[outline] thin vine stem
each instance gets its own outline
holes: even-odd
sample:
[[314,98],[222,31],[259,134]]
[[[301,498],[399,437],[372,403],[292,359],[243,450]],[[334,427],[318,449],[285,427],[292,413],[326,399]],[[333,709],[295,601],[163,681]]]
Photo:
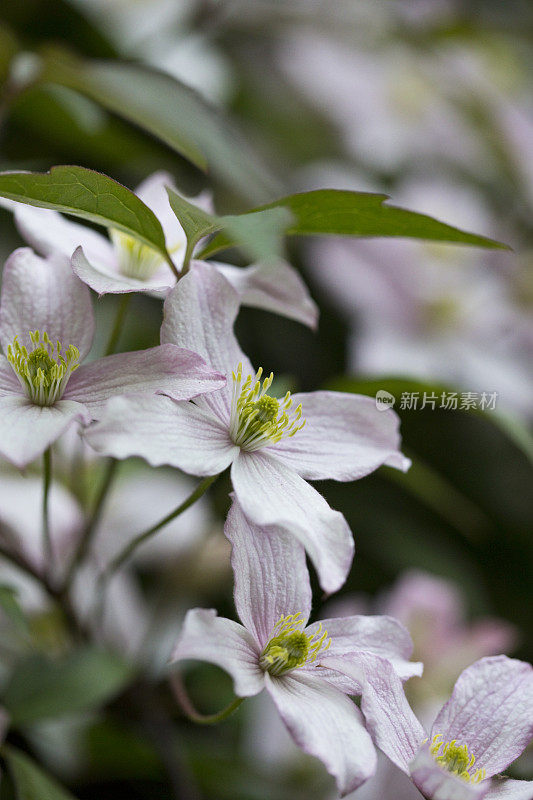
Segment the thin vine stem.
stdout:
[[108,340],[104,355],[107,356],[114,353],[123,327],[123,323],[132,298],[132,293],[128,292],[122,294],[119,301],[115,318],[112,330]]
[[47,575],[51,575],[52,573],[54,555],[53,550],[53,546],[50,529],[49,510],[49,499],[52,476],[52,463],[51,450],[49,446],[43,455],[43,488],[42,511],[42,525],[43,547],[45,562],[45,571]]
[[180,515],[201,498],[218,476],[219,475],[209,476],[203,479],[192,493],[175,509],[157,523],[135,537],[118,553],[105,570],[104,574],[107,580],[122,566],[139,546]]
[[170,686],[176,699],[186,717],[197,724],[206,725],[215,725],[225,720],[241,705],[245,698],[241,697],[235,697],[231,703],[219,712],[211,715],[205,715],[197,711],[189,697],[181,677],[179,673],[175,673],[169,677]]
[[62,592],[68,592],[71,585],[77,569],[85,557],[89,549],[102,514],[106,499],[114,480],[119,463],[115,458],[110,458],[108,462],[100,490],[95,502],[93,510],[81,535],[78,546],[71,561],[65,577]]

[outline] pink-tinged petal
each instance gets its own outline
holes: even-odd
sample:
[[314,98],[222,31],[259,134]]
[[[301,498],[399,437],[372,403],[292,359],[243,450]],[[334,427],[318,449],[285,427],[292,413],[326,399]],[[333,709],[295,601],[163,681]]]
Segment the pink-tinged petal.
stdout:
[[282,616],[300,612],[305,625],[310,612],[312,596],[304,549],[298,541],[282,530],[257,526],[246,518],[238,502],[234,499],[223,530],[232,545],[231,561],[234,574],[234,593],[236,609],[245,627],[253,633],[261,650],[272,634],[273,629]]
[[486,800],[533,800],[533,781],[518,780],[495,777],[491,782],[490,788],[486,796]]
[[422,746],[410,766],[411,777],[416,786],[428,800],[480,800],[487,795],[490,787],[490,780],[479,783],[473,783],[460,778],[439,765],[429,750],[428,744]]
[[365,728],[361,713],[355,704],[341,692],[326,683],[295,671],[285,676],[276,678],[266,674],[266,687],[275,703],[284,722],[296,743],[306,752],[320,759],[328,772],[335,778],[341,797],[354,790],[375,773],[377,758],[371,738]]
[[176,278],[166,264],[151,278],[147,280],[140,280],[123,275],[118,270],[117,266],[107,267],[97,262],[90,262],[83,249],[79,247],[73,253],[71,259],[72,269],[79,279],[100,295],[109,293],[148,292],[165,292],[176,283]]
[[75,249],[81,246],[91,261],[112,270],[116,263],[116,259],[112,243],[103,235],[86,226],[67,219],[56,211],[17,203],[15,210],[15,222],[23,238],[39,253],[45,256],[60,253],[70,258]]
[[17,395],[23,395],[23,390],[20,383],[15,374],[13,369],[8,361],[4,356],[0,354],[0,396]]
[[345,658],[328,657],[327,651],[319,660],[322,666],[343,674],[359,685],[359,692],[361,696],[361,709],[364,715],[367,727],[378,747],[402,770],[407,773],[410,764],[426,736],[425,732],[410,707],[405,696],[402,683],[389,661],[378,656],[367,653],[363,653]]
[[357,616],[350,617],[326,619],[308,626],[307,632],[314,632],[320,624],[326,629],[331,640],[331,644],[327,651],[328,657],[345,656],[349,657],[350,653],[364,651],[376,654],[388,660],[393,666],[397,675],[403,680],[422,674],[423,666],[420,662],[409,662],[413,648],[412,640],[407,630],[396,620],[391,617],[383,616]]
[[107,399],[115,395],[136,394],[165,394],[177,400],[187,400],[205,392],[209,392],[224,385],[225,377],[211,370],[197,354],[167,343],[145,350],[117,354],[105,357],[86,365],[81,366],[71,377],[64,396],[85,403],[92,413],[100,411]]
[[245,514],[258,526],[274,526],[282,528],[297,538],[304,547],[315,566],[322,588],[330,594],[342,586],[350,569],[354,551],[353,538],[344,516],[330,507],[322,496],[293,470],[266,453],[259,451],[248,453],[242,451],[232,465],[231,475],[236,495]]
[[294,394],[293,399],[293,408],[302,404],[302,416],[307,420],[304,428],[291,437],[284,439],[268,449],[307,480],[331,479],[349,481],[362,478],[384,464],[406,471],[411,463],[400,452],[399,419],[392,410],[378,411],[373,398],[359,395],[326,391],[318,391],[310,393]]
[[290,264],[281,261],[270,264],[257,264],[244,268],[237,267],[221,263],[215,263],[216,268],[231,284],[238,293],[242,305],[264,309],[298,321],[313,329],[317,328],[319,311],[317,306],[310,296],[308,288],[297,271]]
[[90,419],[86,409],[78,402],[62,400],[49,407],[42,407],[32,403],[22,396],[0,396],[0,454],[16,466],[22,469],[44,452],[50,444],[58,438],[75,419],[88,423]]
[[239,449],[229,440],[228,432],[215,417],[192,403],[179,403],[161,395],[140,395],[110,398],[100,420],[86,431],[86,440],[96,451],[122,459],[132,456],[140,456],[153,466],[171,465],[191,474],[202,476],[218,474],[228,467],[237,454]]
[[8,258],[4,266],[0,310],[0,343],[4,352],[17,334],[20,343],[33,349],[28,331],[46,331],[53,342],[60,341],[64,351],[71,343],[80,350],[80,360],[84,358],[91,346],[94,333],[94,318],[89,290],[73,273],[69,261],[64,255],[54,254],[45,259],[38,256],[29,248],[19,248]]
[[[163,171],[158,171],[147,178],[136,188],[135,192],[140,199],[154,212],[162,226],[164,231],[167,248],[172,255],[175,263],[180,268],[182,264],[186,246],[186,236],[181,225],[171,208],[166,190],[167,186],[180,194],[171,175]],[[190,202],[194,203],[194,199],[188,198]]]
[[244,375],[254,372],[249,361],[240,348],[232,328],[239,309],[239,296],[223,276],[209,262],[191,262],[190,270],[169,293],[164,305],[164,318],[161,330],[161,343],[169,342],[197,353],[212,367],[228,377],[227,387],[202,399],[202,405],[207,405],[227,424],[230,417],[232,390],[232,372],[242,362]]
[[432,736],[441,733],[444,741],[457,740],[458,745],[466,744],[476,759],[476,768],[484,768],[488,777],[502,771],[520,755],[533,737],[533,669],[531,665],[505,656],[494,656],[481,659],[462,672],[457,681],[450,699],[441,710],[433,724]]
[[187,612],[182,630],[171,657],[172,662],[187,659],[206,661],[224,669],[233,679],[235,693],[241,697],[254,696],[264,689],[264,674],[258,665],[258,651],[253,636],[241,625],[231,620],[218,617],[214,609],[193,609]]

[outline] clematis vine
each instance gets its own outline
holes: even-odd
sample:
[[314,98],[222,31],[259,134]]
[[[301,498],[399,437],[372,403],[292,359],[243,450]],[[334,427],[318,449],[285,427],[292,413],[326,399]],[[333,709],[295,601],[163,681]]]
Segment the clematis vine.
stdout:
[[41,454],[75,421],[87,424],[98,417],[107,399],[111,396],[129,392],[152,393],[162,391],[177,399],[187,399],[220,386],[224,378],[209,368],[196,353],[168,344],[144,350],[105,357],[86,365],[81,364],[91,347],[94,331],[94,319],[89,290],[72,272],[68,259],[58,254],[42,259],[27,248],[20,248],[10,256],[4,267],[0,308],[0,343],[5,355],[0,357],[0,454],[21,469]]
[[168,464],[199,476],[217,475],[231,465],[232,485],[245,514],[258,526],[274,525],[288,531],[305,547],[316,568],[322,586],[327,593],[337,590],[344,582],[353,558],[353,538],[343,515],[331,509],[322,496],[306,481],[331,478],[345,482],[361,478],[384,464],[404,470],[410,465],[399,449],[398,417],[391,411],[379,412],[370,397],[324,391],[277,398],[269,394],[273,376],[262,379],[262,370],[255,371],[239,345],[232,328],[239,309],[239,295],[211,264],[198,262],[197,268],[183,277],[165,301],[161,341],[192,349],[227,377],[226,386],[193,403],[177,403],[162,397],[129,397],[109,404],[101,421],[87,432],[87,441],[97,450],[120,459],[137,454],[154,466]]
[[[1,204],[13,209],[16,223],[21,234],[36,251],[44,255],[60,252],[72,259],[72,267],[80,279],[99,294],[139,292],[163,297],[176,282],[176,276],[161,255],[151,248],[119,230],[110,229],[109,238],[83,225],[65,218],[59,212],[3,200]],[[286,262],[278,261],[267,264],[254,264],[245,268],[219,263],[214,265],[236,289],[243,304],[261,308],[293,318],[311,327],[316,327],[318,314],[317,308],[297,271]],[[156,172],[141,183],[134,192],[157,216],[164,231],[167,249],[178,272],[182,269],[186,245],[186,236],[169,203],[166,185],[177,191],[172,176],[164,172]],[[213,211],[210,194],[206,191],[190,201],[209,211]]]
[[421,665],[409,661],[412,649],[410,637],[401,624],[389,617],[355,617],[327,620],[307,625],[311,607],[311,591],[303,548],[292,537],[273,529],[261,530],[247,518],[235,499],[226,521],[225,532],[232,545],[235,605],[242,624],[220,617],[211,609],[194,609],[188,612],[172,657],[173,662],[189,659],[203,660],[218,665],[232,676],[236,695],[242,698],[253,696],[266,689],[293,739],[304,751],[322,760],[343,795],[355,789],[375,772],[376,754],[359,709],[346,695],[359,693],[359,685],[321,666],[322,658],[328,654],[343,663],[359,653],[376,653],[400,680],[421,673]]
[[533,796],[533,782],[503,778],[499,776],[525,749],[533,737],[533,669],[530,664],[503,656],[481,658],[461,673],[450,698],[438,714],[428,735],[414,715],[406,701],[401,682],[388,665],[382,664],[381,674],[376,674],[375,661],[364,656],[357,660],[324,659],[324,665],[341,671],[360,684],[362,693],[361,708],[375,743],[412,781],[427,800],[530,800]]

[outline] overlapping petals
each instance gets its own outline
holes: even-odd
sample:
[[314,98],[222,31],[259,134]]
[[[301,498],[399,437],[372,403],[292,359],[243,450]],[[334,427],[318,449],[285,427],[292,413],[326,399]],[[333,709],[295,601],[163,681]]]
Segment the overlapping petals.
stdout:
[[[12,254],[4,267],[0,312],[0,344],[8,356],[11,348],[17,349],[24,362],[19,368],[18,362],[0,356],[0,453],[21,469],[36,458],[75,421],[86,424],[97,417],[108,398],[128,393],[153,394],[161,391],[178,400],[185,400],[221,386],[225,381],[224,377],[207,366],[199,355],[170,344],[163,345],[144,351],[120,354],[100,359],[88,365],[78,366],[90,349],[94,332],[94,320],[89,290],[72,272],[68,259],[56,253],[43,260],[27,248],[21,248]],[[74,347],[73,368],[66,370],[63,382],[53,395],[43,399],[25,386],[30,380],[24,371],[37,342],[48,342],[51,357],[43,356],[45,370],[57,363],[58,352],[64,357]]]
[[[175,661],[190,658],[205,660],[220,666],[232,676],[236,694],[242,697],[253,695],[266,687],[292,737],[303,750],[319,758],[336,781],[342,795],[354,790],[375,772],[376,754],[361,712],[347,696],[342,684],[343,670],[337,671],[334,664],[373,656],[375,671],[384,679],[382,664],[400,681],[391,662],[385,658],[368,653],[360,647],[389,652],[398,664],[410,653],[411,644],[407,633],[389,618],[374,618],[367,624],[360,618],[347,619],[339,631],[339,640],[328,645],[330,632],[325,633],[317,624],[306,626],[311,606],[311,593],[304,550],[295,537],[273,527],[262,530],[248,519],[235,497],[225,525],[225,532],[232,545],[232,565],[234,573],[236,607],[243,625],[217,617],[213,610],[196,609],[189,612],[173,655]],[[292,641],[306,640],[308,644],[296,659],[291,661],[291,644],[283,636],[293,637]],[[350,682],[348,694],[366,691],[364,681]],[[275,651],[277,660],[274,668],[266,656]],[[329,667],[327,653],[331,648],[334,654]],[[403,665],[399,671],[406,675],[409,670]],[[379,634],[380,627],[383,632],[382,643]]]
[[[333,478],[344,480],[359,478],[385,463],[406,470],[408,462],[399,451],[398,419],[390,410],[380,412],[368,398],[325,392],[297,395],[293,407],[302,403],[304,417],[308,406],[310,413],[306,426],[290,437],[265,438],[259,449],[249,450],[232,435],[232,421],[237,413],[233,375],[241,364],[243,381],[255,372],[240,347],[232,329],[241,303],[238,294],[214,266],[196,261],[165,301],[161,341],[194,351],[227,377],[226,385],[179,409],[173,422],[169,404],[162,419],[160,412],[163,404],[156,399],[150,413],[150,403],[139,404],[134,398],[109,406],[103,421],[88,433],[89,443],[102,452],[122,458],[128,455],[141,455],[152,463],[176,465],[187,472],[200,475],[210,474],[208,465],[230,463],[233,485],[242,508],[251,521],[263,527],[276,526],[296,537],[310,555],[325,591],[334,592],[344,583],[353,557],[353,540],[344,516],[330,508],[326,502],[303,478]],[[203,459],[191,444],[198,435]],[[156,418],[161,429],[156,433],[151,416]],[[215,458],[208,456],[210,438]],[[165,453],[165,438],[169,443]]]

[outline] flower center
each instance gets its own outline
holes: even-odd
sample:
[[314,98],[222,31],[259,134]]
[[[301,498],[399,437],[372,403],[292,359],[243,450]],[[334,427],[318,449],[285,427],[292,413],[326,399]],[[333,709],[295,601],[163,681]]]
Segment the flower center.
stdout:
[[315,634],[307,634],[303,631],[304,621],[300,618],[302,614],[298,613],[293,615],[282,616],[274,628],[270,639],[260,655],[259,666],[265,671],[275,676],[279,676],[304,665],[315,661],[319,651],[327,650],[331,642],[327,635],[327,631],[323,630],[320,624]]
[[54,345],[45,331],[41,336],[39,330],[29,333],[33,348],[30,353],[25,346],[20,344],[17,335],[7,349],[7,358],[27,395],[32,402],[41,406],[51,406],[62,396],[71,374],[79,365],[79,350],[73,345],[69,345],[65,353],[61,354],[62,344],[58,341]]
[[141,281],[145,281],[151,278],[160,268],[165,263],[161,255],[156,251],[150,247],[142,243],[133,237],[116,229],[110,229],[109,233],[116,250],[118,258],[120,272],[124,275]]
[[475,762],[475,756],[470,753],[466,744],[461,745],[457,745],[455,740],[444,743],[443,738],[441,734],[436,734],[433,738],[430,750],[436,761],[438,763],[447,770],[464,780],[471,783],[478,783],[485,779],[486,772],[485,769],[477,769],[472,773],[472,768]]
[[258,370],[255,376],[248,375],[243,384],[242,364],[239,364],[236,372],[232,372],[233,380],[233,391],[230,424],[230,435],[233,442],[245,450],[252,451],[271,443],[276,443],[284,437],[291,437],[304,427],[306,421],[301,419],[302,415],[301,404],[291,411],[292,401],[289,391],[281,400],[266,394],[273,380],[273,373],[261,382],[262,368]]

